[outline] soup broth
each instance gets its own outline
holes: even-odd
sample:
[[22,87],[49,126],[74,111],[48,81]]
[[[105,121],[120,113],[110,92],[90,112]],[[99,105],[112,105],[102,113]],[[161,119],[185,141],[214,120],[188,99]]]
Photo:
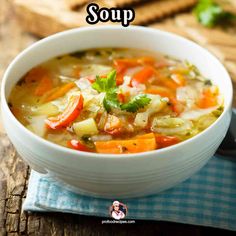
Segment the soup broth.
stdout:
[[217,120],[223,111],[223,99],[217,86],[213,84],[209,78],[205,78],[194,65],[186,61],[180,61],[170,57],[152,52],[130,49],[118,49],[106,48],[104,49],[95,49],[73,53],[54,58],[30,70],[13,88],[9,98],[9,107],[16,118],[28,129],[37,135],[51,142],[79,151],[118,154],[144,152],[167,147],[179,143],[196,135],[204,130]]

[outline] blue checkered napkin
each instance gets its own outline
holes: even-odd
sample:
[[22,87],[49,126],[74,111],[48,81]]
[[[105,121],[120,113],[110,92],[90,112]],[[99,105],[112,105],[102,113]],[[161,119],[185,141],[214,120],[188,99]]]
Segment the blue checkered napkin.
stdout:
[[[206,166],[201,169],[198,173],[186,181],[173,188],[153,196],[134,199],[121,200],[128,206],[128,219],[160,220],[215,227],[227,229],[236,231],[236,162],[221,159],[215,157],[210,160]],[[101,199],[79,195],[69,191],[64,188],[55,181],[32,171],[30,179],[27,197],[23,205],[23,210],[30,211],[54,211],[96,216],[109,217],[108,207],[113,203],[111,200]]]

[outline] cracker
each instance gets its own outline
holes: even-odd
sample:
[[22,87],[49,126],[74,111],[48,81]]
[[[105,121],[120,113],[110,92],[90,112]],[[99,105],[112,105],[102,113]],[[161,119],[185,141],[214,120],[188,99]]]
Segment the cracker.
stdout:
[[145,3],[145,0],[97,0],[93,1],[89,0],[64,0],[69,7],[73,10],[79,9],[81,6],[86,5],[90,3],[95,3],[99,5],[99,6],[106,7],[123,7],[132,5],[132,6],[138,3],[144,1]]
[[73,10],[78,8],[79,7],[88,3],[90,1],[88,0],[64,0],[66,5],[68,6],[68,8]]
[[[79,14],[73,11],[69,11],[65,4],[64,0],[59,0],[52,1],[44,0],[14,0],[14,10],[16,13],[21,26],[27,31],[39,36],[44,37],[64,30],[78,27],[87,25],[85,18],[85,15]],[[58,3],[55,5],[55,1]]]
[[195,5],[197,1],[198,0],[161,0],[159,1],[155,1],[147,2],[144,4],[134,7],[136,14],[135,21],[134,19],[133,24],[140,24],[145,25],[149,23],[154,21],[159,20],[165,17],[185,10]]
[[113,0],[113,1],[115,5],[115,6],[120,7],[124,6],[131,5],[142,2],[146,2],[143,0]]

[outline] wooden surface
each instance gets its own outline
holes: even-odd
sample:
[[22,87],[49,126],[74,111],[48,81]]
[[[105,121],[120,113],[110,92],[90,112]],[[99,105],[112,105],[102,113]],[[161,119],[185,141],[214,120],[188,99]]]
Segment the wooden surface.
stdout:
[[[235,235],[235,233],[211,228],[202,227],[165,222],[143,221],[136,221],[136,225],[101,225],[101,218],[80,216],[75,215],[54,213],[52,214],[44,213],[40,214],[34,213],[32,214],[21,212],[21,206],[27,191],[27,182],[30,170],[28,166],[21,159],[8,139],[0,121],[0,236],[5,235],[44,235],[42,236],[53,235],[57,236],[64,235],[141,235],[183,235],[200,236],[219,233],[222,235]],[[7,0],[0,0],[0,79],[8,64],[19,52],[38,39],[33,36],[23,31],[16,18],[14,13]],[[164,27],[172,32],[178,27],[170,27],[170,21],[152,26],[155,27]],[[187,28],[182,27],[183,31],[178,30],[179,33],[191,38],[190,34],[187,34]],[[234,60],[229,60],[233,68],[235,65]],[[174,18],[171,22],[175,21],[181,18]]]
[[[74,11],[69,8],[65,0],[55,0],[51,1],[45,0],[13,0],[15,9],[22,26],[28,31],[40,36],[47,36],[54,33],[67,29],[83,26],[88,26],[88,25],[85,19],[87,14],[86,10],[86,6]],[[197,0],[162,0],[157,1],[145,1],[145,4],[138,5],[134,7],[136,14],[135,21],[134,19],[133,24],[146,24],[153,21],[162,19],[167,16],[173,15],[173,14],[187,9],[195,4]],[[108,0],[107,3],[113,3],[113,6],[115,6],[114,0]],[[124,2],[124,0],[119,0],[115,2]],[[102,2],[98,0],[97,3]],[[108,6],[111,4],[104,4]],[[104,23],[98,23],[101,24],[106,24]]]

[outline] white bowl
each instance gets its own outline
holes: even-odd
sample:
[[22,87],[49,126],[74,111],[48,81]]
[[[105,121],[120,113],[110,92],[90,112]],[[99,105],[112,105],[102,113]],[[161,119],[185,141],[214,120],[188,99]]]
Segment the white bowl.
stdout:
[[[47,174],[65,183],[76,192],[94,196],[110,198],[118,198],[135,197],[157,193],[173,186],[188,178],[201,168],[213,155],[223,139],[229,126],[231,116],[232,88],[230,77],[220,62],[206,50],[192,42],[176,35],[149,28],[139,27],[133,27],[124,28],[117,26],[103,26],[69,30],[46,38],[32,45],[17,56],[9,66],[3,78],[1,94],[1,101],[3,120],[6,130],[12,142],[23,159],[28,162],[30,166],[38,172]],[[120,47],[144,49],[163,53],[183,60],[187,60],[196,65],[204,76],[211,79],[218,86],[225,99],[225,108],[223,113],[216,122],[204,131],[196,136],[179,144],[163,149],[138,154],[116,155],[88,153],[68,149],[47,141],[33,134],[18,122],[9,109],[7,99],[12,88],[23,75],[33,67],[51,58],[64,54],[86,49],[101,47]]]

